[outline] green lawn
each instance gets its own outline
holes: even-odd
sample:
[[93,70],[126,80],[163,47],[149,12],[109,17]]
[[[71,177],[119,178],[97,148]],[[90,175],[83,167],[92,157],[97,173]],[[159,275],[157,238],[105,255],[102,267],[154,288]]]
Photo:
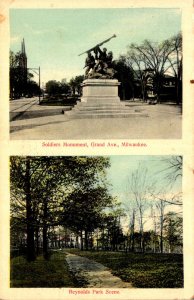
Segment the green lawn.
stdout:
[[[87,257],[101,263],[111,269],[113,274],[128,282],[132,282],[132,286],[139,288],[183,288],[183,256],[176,254],[145,254],[116,252],[96,251],[81,251],[76,249],[66,250],[75,254]],[[69,272],[65,259],[65,254],[62,250],[57,252],[53,252],[49,261],[44,260],[42,256],[39,256],[36,261],[30,263],[22,256],[16,257],[11,260],[11,287],[81,287],[78,284]]]
[[113,274],[121,278],[123,281],[132,282],[133,286],[139,288],[183,288],[183,256],[178,254],[150,254],[132,253],[110,252],[101,251],[97,252],[93,251],[80,251],[76,249],[71,250],[72,253],[87,257],[101,263],[111,269]]
[[75,287],[75,283],[73,279],[69,273],[67,265],[65,259],[65,254],[58,252],[54,252],[51,256],[49,261],[44,260],[43,256],[39,256],[36,261],[28,263],[23,256],[16,257],[11,260],[10,286],[15,288],[20,287]]

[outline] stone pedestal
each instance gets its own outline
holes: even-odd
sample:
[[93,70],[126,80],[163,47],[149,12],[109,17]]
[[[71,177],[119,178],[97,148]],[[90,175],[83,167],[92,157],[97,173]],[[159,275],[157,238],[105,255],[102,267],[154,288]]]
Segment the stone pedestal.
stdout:
[[97,104],[98,103],[117,103],[121,100],[118,96],[118,86],[121,84],[115,79],[86,79],[88,80],[84,80],[82,85],[83,91],[83,95],[81,99],[81,102],[93,103]]
[[83,90],[81,101],[78,101],[71,111],[64,112],[66,113],[64,114],[70,118],[119,118],[128,117],[134,115],[139,115],[139,113],[132,112],[125,104],[121,102],[118,93],[118,86],[121,84],[115,79],[85,79],[82,84]]

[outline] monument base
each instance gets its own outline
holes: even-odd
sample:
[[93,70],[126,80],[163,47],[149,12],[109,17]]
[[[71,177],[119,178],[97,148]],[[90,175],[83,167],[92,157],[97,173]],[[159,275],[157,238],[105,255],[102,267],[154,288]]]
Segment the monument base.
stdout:
[[128,117],[134,115],[141,115],[141,113],[132,112],[130,108],[121,103],[120,99],[118,95],[118,86],[121,84],[115,79],[85,79],[82,84],[83,90],[83,95],[80,101],[75,105],[71,111],[64,112],[66,116],[73,118],[105,118],[112,117],[110,118]]
[[120,102],[120,98],[118,96],[118,86],[121,84],[115,79],[87,79],[85,80],[84,80],[82,85],[83,91],[83,95],[81,99],[81,102],[93,103],[97,104],[98,103],[116,103]]

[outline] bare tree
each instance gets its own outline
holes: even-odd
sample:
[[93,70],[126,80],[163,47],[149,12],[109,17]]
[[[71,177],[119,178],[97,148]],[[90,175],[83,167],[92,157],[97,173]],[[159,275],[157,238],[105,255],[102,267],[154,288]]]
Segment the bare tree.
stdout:
[[130,222],[130,242],[131,250],[134,251],[135,241],[134,235],[135,231],[135,226],[136,210],[134,209],[133,208]]
[[182,97],[181,96],[182,88],[181,90],[182,82],[182,60],[183,56],[182,51],[182,35],[180,31],[177,35],[173,36],[170,40],[171,46],[173,50],[173,51],[168,57],[169,67],[169,71],[171,71],[175,78],[177,102],[178,105],[180,102]]
[[154,253],[156,252],[157,246],[157,236],[158,220],[157,213],[155,205],[151,204],[151,213],[150,215],[153,221],[153,232],[152,239],[153,247],[152,245]]
[[162,192],[155,193],[151,193],[152,198],[155,201],[152,205],[152,210],[151,214],[154,222],[155,228],[155,232],[157,232],[157,228],[159,229],[160,245],[160,252],[163,253],[164,247],[163,247],[164,227],[166,220],[166,216],[167,212],[166,211],[166,207],[169,206],[174,207],[172,206],[178,207],[176,206],[181,207],[182,205],[182,193],[176,193],[168,194],[167,190]]
[[146,80],[145,76],[144,71],[146,68],[147,67],[144,58],[144,56],[135,49],[133,43],[130,47],[130,49],[127,54],[127,61],[129,66],[130,64],[131,70],[132,68],[135,74],[135,77],[139,80],[141,87],[142,100],[145,101],[146,99]]
[[167,185],[172,186],[174,185],[176,181],[182,178],[182,171],[183,161],[183,157],[179,155],[179,156],[162,157],[161,160],[163,163],[164,167],[162,168],[160,173],[163,174],[163,177],[166,181]]
[[[144,219],[144,215],[149,206],[149,192],[151,188],[149,179],[148,174],[148,169],[140,164],[138,168],[131,174],[130,183],[130,188],[131,194],[133,197],[135,201],[136,207],[138,214],[139,229],[140,239],[140,249],[143,253],[144,251],[144,240],[143,242],[144,226],[145,222]],[[134,222],[134,212],[133,214],[133,224]]]
[[[137,209],[136,204],[131,196],[130,192],[127,192],[126,195],[127,199],[129,200],[126,206],[126,203],[125,206],[125,211],[129,221],[129,228],[128,226],[129,232],[129,237],[127,240],[127,250],[129,249],[132,251],[134,251],[135,247],[135,235],[136,219]],[[126,188],[129,188],[130,190],[130,185]],[[129,182],[130,184],[130,181]]]
[[[180,83],[182,71],[182,41],[181,34],[178,35],[170,39],[165,40],[161,43],[156,43],[146,40],[140,45],[135,44],[131,44],[128,51],[127,56],[134,70],[138,70],[140,82],[141,82],[142,91],[143,99],[145,99],[146,93],[146,79],[145,72],[146,70],[152,72],[153,76],[153,83],[154,89],[157,95],[159,101],[162,85],[163,87],[163,82],[164,74],[172,70],[179,83]],[[180,85],[179,88],[180,91]]]
[[165,208],[167,204],[168,203],[164,202],[162,198],[158,201],[157,200],[156,207],[159,213],[159,223],[160,239],[160,252],[163,253],[163,234],[164,228],[165,212]]

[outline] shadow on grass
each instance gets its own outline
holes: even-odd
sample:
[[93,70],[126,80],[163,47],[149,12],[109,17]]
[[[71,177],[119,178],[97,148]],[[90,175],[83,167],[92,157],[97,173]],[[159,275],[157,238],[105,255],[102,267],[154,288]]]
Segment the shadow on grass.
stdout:
[[28,262],[23,256],[16,257],[11,260],[11,264],[10,277],[11,278],[10,285],[11,288],[23,288],[21,287],[27,288],[34,287],[38,288],[43,287],[53,288],[68,287],[77,287],[77,283],[69,272],[67,264],[65,258],[65,253],[55,252],[51,254],[50,260],[45,260],[42,256],[38,256],[36,260],[32,262]]

